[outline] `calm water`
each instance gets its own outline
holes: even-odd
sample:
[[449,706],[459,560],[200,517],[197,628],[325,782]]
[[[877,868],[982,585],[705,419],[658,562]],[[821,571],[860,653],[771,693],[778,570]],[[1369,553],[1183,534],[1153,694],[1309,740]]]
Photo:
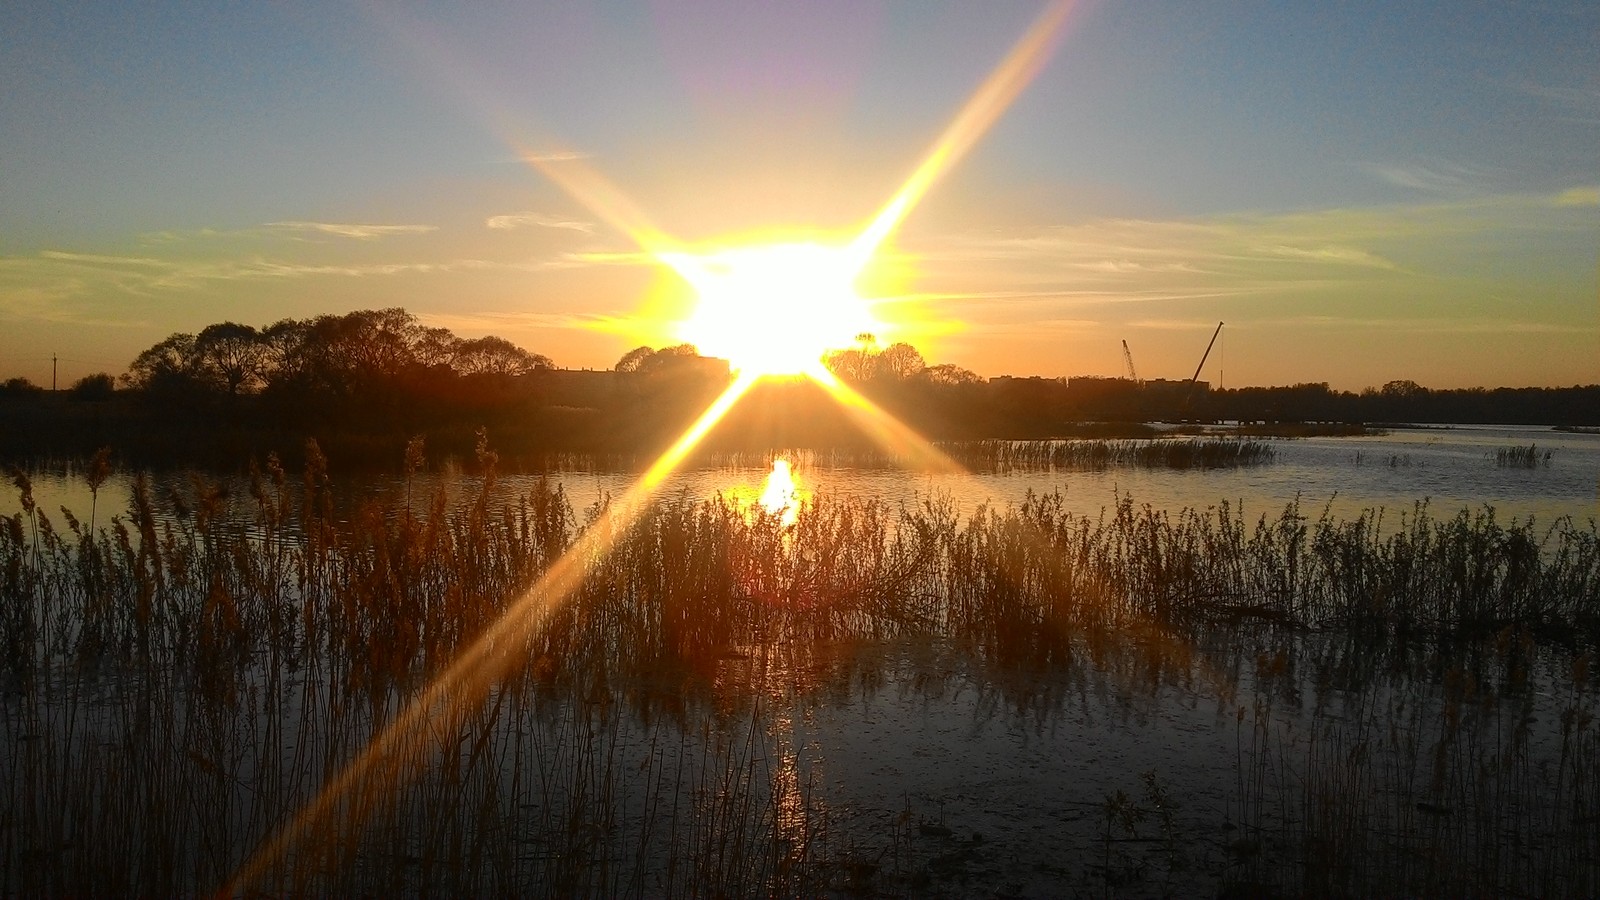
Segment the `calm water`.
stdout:
[[[1562,433],[1543,428],[1465,427],[1399,430],[1376,436],[1274,440],[1275,461],[1261,465],[1228,469],[1190,470],[1125,467],[1094,471],[1021,471],[959,475],[935,475],[891,469],[825,467],[803,453],[793,461],[802,499],[812,493],[878,499],[896,506],[944,496],[966,514],[982,504],[1001,507],[1019,502],[1027,493],[1061,492],[1072,511],[1093,516],[1125,495],[1157,507],[1203,509],[1227,501],[1251,518],[1276,514],[1298,497],[1304,514],[1317,515],[1326,507],[1337,517],[1350,517],[1367,508],[1385,508],[1393,522],[1425,500],[1436,518],[1490,505],[1501,519],[1534,517],[1543,523],[1565,515],[1581,523],[1600,516],[1600,435]],[[719,494],[747,503],[760,495],[767,469],[747,466],[690,469],[673,476],[660,490],[665,497],[708,498]],[[38,506],[54,518],[62,505],[86,521],[92,500],[80,476],[57,471],[33,474],[33,487]],[[555,475],[579,511],[607,496],[619,497],[635,482],[635,472],[565,472]],[[404,500],[406,485],[396,478],[340,478],[335,459],[332,476],[339,503],[347,510],[366,498]],[[127,508],[133,476],[120,472],[101,488],[96,516],[99,525]],[[478,489],[475,476],[445,472],[419,477],[411,488],[419,504],[438,486],[455,495]],[[1540,464],[1533,468],[1502,467],[1494,460],[1497,449],[1537,446]],[[171,490],[193,497],[195,475],[179,473],[154,477],[158,500]],[[227,480],[235,514],[249,516],[251,502],[243,479]],[[526,489],[537,476],[502,476],[500,489],[509,497]],[[20,509],[16,490],[0,492],[0,515]],[[298,478],[291,473],[289,489],[298,492]]]
[[[1574,827],[1595,828],[1587,786],[1575,791],[1566,729],[1572,721],[1592,751],[1600,699],[1563,652],[1539,651],[1523,675],[1498,656],[1473,665],[1420,647],[1390,655],[1335,635],[1283,636],[1232,632],[1161,641],[1129,636],[1119,649],[1089,648],[1060,670],[1016,672],[989,669],[959,646],[902,644],[814,649],[846,659],[760,673],[742,653],[720,661],[710,679],[714,689],[765,697],[760,715],[677,730],[654,720],[610,712],[607,786],[621,827],[595,851],[622,867],[643,852],[643,869],[659,873],[671,854],[659,840],[642,850],[661,804],[715,799],[691,773],[750,772],[757,803],[775,804],[782,828],[818,838],[840,872],[871,871],[871,884],[895,895],[966,897],[1087,895],[1162,896],[1254,880],[1293,884],[1303,849],[1289,839],[1309,812],[1298,798],[1320,779],[1343,779],[1329,797],[1350,805],[1373,849],[1403,860],[1412,836],[1448,825],[1455,852],[1468,861],[1545,844]],[[1394,431],[1382,436],[1273,441],[1277,458],[1267,465],[1206,471],[1134,468],[935,476],[893,470],[825,467],[805,455],[793,461],[801,491],[908,504],[945,497],[963,511],[1018,503],[1028,492],[1061,492],[1074,511],[1093,516],[1122,496],[1167,509],[1233,504],[1254,520],[1298,499],[1305,514],[1343,517],[1381,506],[1393,524],[1424,500],[1435,517],[1491,505],[1500,518],[1600,519],[1600,436],[1531,429],[1465,428]],[[543,714],[522,710],[496,739],[528,751],[543,777],[560,784],[593,762],[567,746],[581,705]],[[47,700],[44,731],[24,720],[18,696],[6,694],[0,728],[12,756],[40,739],[61,747],[84,722],[104,724],[97,704],[63,717],[64,704]],[[663,495],[755,502],[768,470],[749,466],[690,469],[663,485]],[[60,506],[87,520],[92,498],[76,473],[33,474],[35,500],[58,523]],[[636,476],[628,473],[557,474],[576,509],[625,493]],[[332,469],[341,509],[378,498],[403,501],[407,485],[398,479],[343,479]],[[121,472],[100,488],[95,519],[101,526],[127,508],[133,476]],[[297,721],[301,700],[262,693],[241,721]],[[411,485],[419,506],[438,487],[457,497],[478,490],[477,478],[445,471]],[[548,795],[506,797],[517,829],[535,835]],[[1486,832],[1472,831],[1468,812],[1438,811],[1475,788],[1492,798],[1476,814],[1500,817]],[[1586,891],[1597,863],[1568,864],[1547,885],[1554,894]],[[1524,884],[1544,863],[1510,855],[1492,865],[1512,885]],[[1143,811],[1139,827],[1123,829],[1106,810],[1119,791]],[[1501,467],[1495,450],[1537,445],[1535,468]],[[138,689],[109,681],[89,689],[111,710]],[[197,475],[156,477],[157,492],[194,496]],[[247,482],[227,482],[233,515],[252,515]],[[499,487],[508,499],[530,485],[534,476],[506,476]],[[0,514],[18,510],[17,492],[0,495]],[[84,766],[100,766],[100,742],[90,742]],[[536,876],[544,855],[518,864]],[[818,680],[810,669],[838,669],[841,675]],[[1167,826],[1156,817],[1164,802],[1173,813]],[[1151,796],[1147,772],[1167,799]]]

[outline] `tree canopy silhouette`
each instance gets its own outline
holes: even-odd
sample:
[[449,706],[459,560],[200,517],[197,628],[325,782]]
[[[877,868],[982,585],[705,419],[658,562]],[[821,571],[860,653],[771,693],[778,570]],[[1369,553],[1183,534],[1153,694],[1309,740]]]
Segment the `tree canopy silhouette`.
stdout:
[[[621,356],[611,371],[557,370],[550,358],[495,336],[461,338],[445,328],[425,326],[404,309],[390,308],[278,321],[262,327],[226,321],[163,339],[134,358],[113,398],[109,375],[74,385],[67,398],[104,398],[104,403],[61,404],[23,378],[0,383],[7,428],[0,429],[0,455],[87,453],[108,443],[154,464],[247,458],[295,446],[311,435],[343,459],[381,465],[416,435],[426,434],[430,453],[468,455],[485,426],[507,455],[557,453],[650,454],[669,444],[728,386],[728,362],[700,356],[693,344],[634,348]],[[1152,422],[1238,422],[1313,429],[1325,423],[1486,423],[1594,426],[1600,423],[1600,387],[1437,390],[1399,379],[1358,393],[1332,390],[1326,383],[1213,390],[1189,383],[1105,378],[984,377],[954,364],[929,362],[917,348],[901,341],[881,348],[875,335],[863,332],[854,344],[823,357],[834,373],[930,440],[1013,439],[1150,434]],[[718,446],[754,450],[762,440],[823,448],[861,438],[822,389],[805,380],[764,381],[707,439]]]
[[122,379],[127,387],[149,392],[222,395],[273,394],[320,398],[352,398],[432,384],[436,388],[453,381],[524,376],[555,365],[549,357],[523,349],[498,336],[461,339],[447,329],[424,326],[404,309],[392,308],[320,316],[304,320],[284,319],[261,329],[229,321],[211,325],[194,335],[178,332],[140,353]]

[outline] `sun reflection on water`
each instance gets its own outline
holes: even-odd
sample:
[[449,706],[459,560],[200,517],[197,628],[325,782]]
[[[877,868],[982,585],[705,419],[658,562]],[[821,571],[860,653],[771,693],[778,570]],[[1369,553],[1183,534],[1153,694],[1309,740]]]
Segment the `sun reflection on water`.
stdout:
[[800,506],[800,499],[797,485],[793,475],[791,464],[787,459],[778,458],[773,461],[773,469],[768,475],[759,501],[762,508],[768,513],[778,518],[781,525],[785,527],[795,524]]

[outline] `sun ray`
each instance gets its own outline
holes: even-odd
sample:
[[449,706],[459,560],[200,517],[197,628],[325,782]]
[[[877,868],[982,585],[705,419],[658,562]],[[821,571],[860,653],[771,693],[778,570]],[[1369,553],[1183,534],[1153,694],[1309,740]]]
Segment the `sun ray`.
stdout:
[[644,474],[629,494],[638,493],[645,495],[653,493],[660,483],[676,469],[687,455],[726,414],[761,376],[754,373],[741,373],[689,428]]
[[922,436],[837,377],[824,367],[819,366],[804,373],[825,389],[862,431],[892,458],[917,471],[951,475],[966,474],[966,470]]
[[915,171],[855,241],[852,250],[863,262],[871,258],[937,180],[971,148],[1031,81],[1044,65],[1067,20],[1073,4],[1071,0],[1054,0],[1036,19],[1003,60],[989,75],[952,120]]
[[333,837],[336,825],[358,825],[363,812],[371,807],[378,793],[408,779],[417,765],[439,747],[443,736],[455,735],[496,685],[525,658],[526,640],[556,608],[582,584],[589,562],[608,554],[615,539],[638,519],[646,501],[758,378],[746,376],[736,379],[622,497],[607,506],[602,518],[589,526],[563,556],[554,562],[532,588],[516,599],[494,623],[418,695],[287,825],[261,846],[216,894],[225,898],[243,894],[294,848]]
[[582,154],[570,152],[538,153],[524,150],[521,155],[526,162],[609,225],[625,234],[641,249],[654,256],[675,251],[679,244],[656,227],[634,201],[585,160]]
[[[294,849],[316,838],[330,838],[337,825],[356,826],[379,793],[414,774],[412,770],[448,735],[455,734],[507,673],[522,660],[526,639],[582,582],[589,562],[608,554],[616,537],[639,519],[645,502],[762,375],[760,368],[746,368],[634,485],[579,537],[558,561],[441,674],[426,686],[292,821],[263,843],[218,892],[225,897],[243,893]],[[851,282],[934,183],[972,147],[1042,67],[1071,10],[1071,0],[1054,0],[955,116],[913,174],[861,233],[842,251]],[[688,257],[679,243],[659,230],[632,200],[585,161],[580,153],[522,153],[525,160],[605,222],[628,236],[640,249],[685,275],[703,275],[705,263]],[[922,471],[959,474],[965,470],[918,434],[833,375],[816,359],[797,363],[797,369],[824,387],[864,432],[889,454]]]

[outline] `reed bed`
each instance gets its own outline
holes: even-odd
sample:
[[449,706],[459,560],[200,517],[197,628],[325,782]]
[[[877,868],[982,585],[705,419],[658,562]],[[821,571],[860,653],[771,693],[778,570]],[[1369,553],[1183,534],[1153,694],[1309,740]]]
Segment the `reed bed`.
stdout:
[[1138,440],[1047,440],[1025,441],[987,440],[941,444],[940,448],[958,462],[980,471],[1091,470],[1126,467],[1189,469],[1220,468],[1260,465],[1275,460],[1276,452],[1270,441],[1212,437],[1205,438]]
[[1536,445],[1531,444],[1526,446],[1518,446],[1498,449],[1492,454],[1497,465],[1503,468],[1533,468],[1550,465],[1554,452],[1547,449],[1541,454]]
[[[1222,468],[1267,464],[1275,460],[1277,452],[1270,441],[1211,434],[1153,439],[1070,438],[1035,440],[983,440],[938,442],[935,446],[954,460],[974,470],[995,472],[1056,470],[1079,471],[1129,467],[1189,469]],[[732,468],[765,468],[776,455],[799,461],[807,467],[872,469],[900,469],[906,461],[872,446],[837,445],[819,449],[795,447],[760,450],[705,449],[694,457],[702,465]],[[552,454],[539,458],[540,471],[585,471],[644,470],[654,459],[646,456]]]
[[[1499,521],[1490,508],[1438,520],[1420,505],[1390,524],[1378,510],[1349,519],[1304,515],[1297,504],[1251,522],[1231,506],[1170,511],[1124,499],[1094,519],[1070,514],[1058,495],[1030,496],[1018,506],[959,515],[947,501],[897,509],[876,501],[815,498],[792,525],[724,499],[669,498],[650,503],[602,556],[580,560],[588,576],[519,651],[521,662],[453,732],[418,743],[388,791],[350,799],[340,832],[277,860],[257,888],[274,892],[508,894],[571,896],[811,895],[853,889],[919,894],[938,870],[909,850],[909,823],[863,837],[846,829],[783,724],[804,699],[883,676],[819,656],[819,647],[932,640],[955,646],[1023,709],[1082,701],[1005,673],[1123,672],[1134,680],[1194,666],[1168,654],[1206,634],[1226,634],[1235,648],[1267,636],[1288,646],[1329,635],[1364,648],[1365,681],[1316,656],[1370,703],[1415,726],[1388,740],[1392,769],[1375,771],[1371,716],[1328,715],[1285,739],[1265,705],[1240,764],[1239,817],[1253,841],[1293,852],[1221,855],[1211,878],[1362,893],[1377,886],[1490,892],[1534,878],[1557,894],[1594,891],[1597,751],[1590,675],[1574,666],[1558,757],[1550,764],[1501,700],[1474,731],[1458,723],[1494,671],[1507,683],[1552,652],[1587,661],[1600,636],[1600,544],[1594,523]],[[102,524],[39,510],[24,474],[13,476],[23,510],[0,525],[0,734],[4,734],[0,816],[0,893],[33,895],[170,894],[211,891],[293,816],[415,695],[591,528],[612,528],[604,507],[574,511],[558,484],[540,481],[509,505],[493,502],[494,455],[481,447],[482,492],[450,506],[441,494],[364,507],[350,522],[335,522],[327,464],[313,444],[297,477],[270,459],[241,498],[198,480],[189,495],[158,498],[139,480],[129,507]],[[1217,694],[1278,691],[1280,648],[1217,682]],[[1404,783],[1378,831],[1354,833],[1371,810],[1360,797]],[[1549,846],[1483,857],[1503,826]],[[1416,664],[1419,652],[1434,661],[1385,686],[1381,674]],[[1418,802],[1479,816],[1416,816]],[[1410,865],[1410,852],[1441,854],[1437,863]],[[1419,771],[1439,785],[1417,801]],[[1369,860],[1340,882],[1337,864]]]

